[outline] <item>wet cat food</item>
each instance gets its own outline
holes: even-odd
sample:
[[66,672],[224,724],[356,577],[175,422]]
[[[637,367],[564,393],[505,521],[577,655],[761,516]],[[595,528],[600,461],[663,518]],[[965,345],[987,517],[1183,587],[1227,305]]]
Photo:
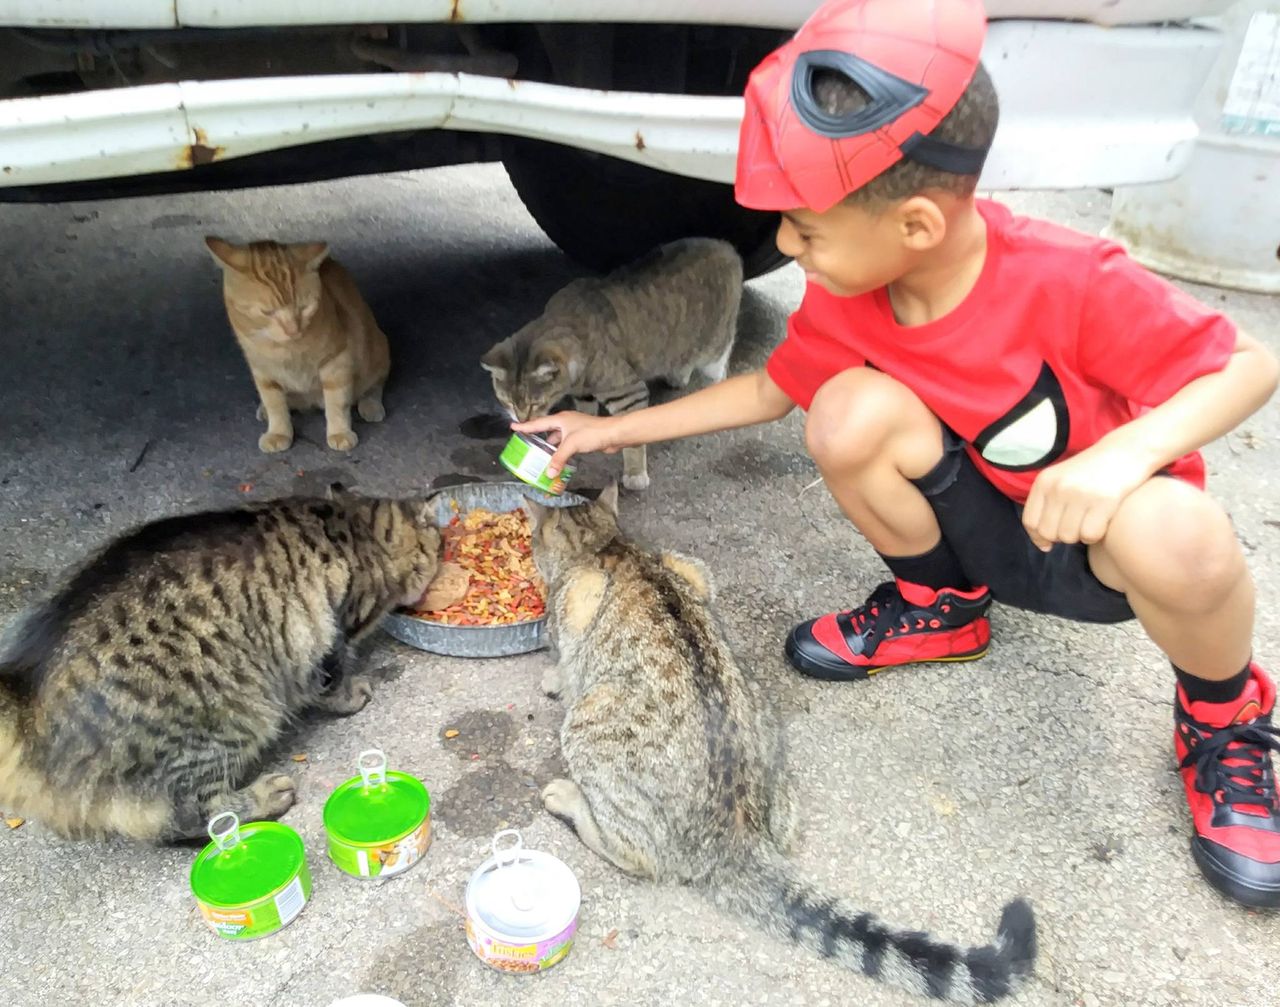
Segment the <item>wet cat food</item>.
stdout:
[[362,752],[357,759],[359,774],[337,787],[326,801],[323,814],[330,858],[337,867],[351,876],[368,879],[390,877],[413,866],[425,855],[430,842],[430,796],[424,785],[415,777],[406,773],[387,770],[385,755],[378,749]]
[[195,860],[190,873],[191,889],[206,923],[218,936],[233,940],[251,940],[278,932],[298,916],[311,895],[312,886],[302,839],[292,828],[277,822],[253,822],[242,825],[235,814],[228,811],[210,820],[208,831],[212,841]]
[[500,463],[519,479],[549,494],[558,495],[566,488],[575,470],[573,466],[565,466],[554,479],[547,477],[546,469],[555,453],[555,447],[543,439],[531,434],[517,433],[511,437],[499,458]]
[[[571,949],[577,926],[581,895],[579,883],[571,869],[551,854],[525,849],[518,830],[504,830],[495,836],[490,847],[494,853],[474,872],[465,893],[467,939],[474,953],[491,968],[514,974],[533,974],[547,969],[564,959]],[[509,838],[515,842],[504,846],[502,841]]]

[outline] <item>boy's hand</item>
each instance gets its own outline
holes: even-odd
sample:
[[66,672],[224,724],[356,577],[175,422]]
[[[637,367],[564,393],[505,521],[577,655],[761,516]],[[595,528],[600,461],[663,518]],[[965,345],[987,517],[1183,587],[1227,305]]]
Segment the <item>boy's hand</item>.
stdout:
[[1023,524],[1036,546],[1047,552],[1055,542],[1093,544],[1104,537],[1121,501],[1151,477],[1148,460],[1134,452],[1100,443],[1065,461],[1044,469],[1034,481],[1023,512]]
[[591,416],[577,412],[567,411],[512,424],[511,429],[521,433],[552,435],[546,438],[558,447],[545,473],[553,479],[576,453],[599,451],[614,453],[626,445],[617,439],[617,418]]

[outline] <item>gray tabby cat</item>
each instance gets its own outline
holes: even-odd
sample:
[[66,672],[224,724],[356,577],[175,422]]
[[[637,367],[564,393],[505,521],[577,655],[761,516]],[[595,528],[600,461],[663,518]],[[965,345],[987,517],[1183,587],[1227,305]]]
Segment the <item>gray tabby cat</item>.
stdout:
[[[546,416],[561,398],[571,396],[580,410],[595,412],[597,405],[610,415],[633,411],[649,405],[648,381],[660,380],[682,389],[697,370],[714,382],[725,378],[734,339],[743,281],[742,262],[732,245],[715,239],[690,238],[662,246],[637,262],[621,268],[602,279],[586,278],[573,281],[550,298],[541,316],[486,352],[480,364],[491,373],[496,397],[517,421]],[[649,486],[645,447],[623,448],[624,486],[638,491]]]
[[1030,904],[1019,899],[1005,906],[994,945],[966,950],[937,942],[924,933],[893,931],[872,916],[801,881],[783,854],[792,838],[794,815],[785,773],[781,731],[767,702],[739,667],[708,609],[712,591],[703,565],[679,555],[644,551],[618,533],[616,486],[594,503],[568,509],[526,504],[535,521],[534,558],[549,587],[549,627],[559,660],[542,681],[544,690],[568,704],[560,740],[571,778],[554,780],[542,791],[545,808],[570,824],[587,847],[631,875],[692,885],[730,913],[754,919],[772,932],[866,975],[912,992],[963,1003],[987,1003],[1006,995],[1031,968],[1035,957],[1035,924]]
[[251,776],[258,759],[283,730],[309,709],[345,716],[363,708],[373,692],[368,678],[344,674],[350,644],[373,627],[391,607],[420,598],[437,567],[439,535],[425,503],[341,497],[333,500],[287,499],[239,510],[195,514],[152,522],[110,544],[24,620],[0,660],[0,805],[72,837],[118,835],[159,842],[201,835],[213,814],[232,810],[243,820],[280,817],[295,801],[294,783],[286,774]]

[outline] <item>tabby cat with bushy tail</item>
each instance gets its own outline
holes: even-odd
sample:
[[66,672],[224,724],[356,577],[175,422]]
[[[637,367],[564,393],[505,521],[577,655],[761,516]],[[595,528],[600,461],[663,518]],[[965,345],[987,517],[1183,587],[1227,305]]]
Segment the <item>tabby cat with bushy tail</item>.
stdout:
[[712,616],[710,578],[701,563],[673,553],[648,551],[628,541],[618,529],[616,486],[593,504],[561,509],[527,504],[535,522],[533,557],[549,586],[548,627],[559,659],[543,681],[543,690],[562,699],[567,707],[560,736],[569,776],[550,782],[542,793],[546,809],[571,825],[586,846],[630,875],[693,886],[736,917],[753,919],[774,934],[878,980],[918,994],[969,1004],[993,1002],[1008,993],[1032,969],[1036,948],[1034,916],[1028,903],[1019,899],[1005,906],[993,945],[966,949],[939,942],[927,934],[894,930],[870,914],[805,882],[784,855],[793,836],[794,816],[778,719],[760,690],[739,665]]
[[340,493],[330,500],[294,498],[229,511],[194,514],[157,520],[115,540],[66,579],[54,594],[19,621],[0,653],[0,806],[72,837],[122,836],[159,842],[202,835],[211,816],[229,810],[244,820],[280,817],[294,802],[295,786],[289,775],[257,772],[263,756],[277,739],[309,711],[348,716],[362,709],[372,694],[371,682],[347,669],[351,648],[394,606],[418,600],[436,571],[440,539],[428,502],[366,499]]

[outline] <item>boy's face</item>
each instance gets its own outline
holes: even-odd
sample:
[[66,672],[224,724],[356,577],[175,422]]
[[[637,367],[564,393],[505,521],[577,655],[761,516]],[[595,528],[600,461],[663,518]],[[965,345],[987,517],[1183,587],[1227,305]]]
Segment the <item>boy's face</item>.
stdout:
[[784,212],[775,240],[779,250],[796,261],[806,273],[806,277],[836,296],[855,296],[890,284],[908,272],[913,260],[914,242],[906,237],[898,205],[875,210],[841,203],[822,213],[802,208]]

